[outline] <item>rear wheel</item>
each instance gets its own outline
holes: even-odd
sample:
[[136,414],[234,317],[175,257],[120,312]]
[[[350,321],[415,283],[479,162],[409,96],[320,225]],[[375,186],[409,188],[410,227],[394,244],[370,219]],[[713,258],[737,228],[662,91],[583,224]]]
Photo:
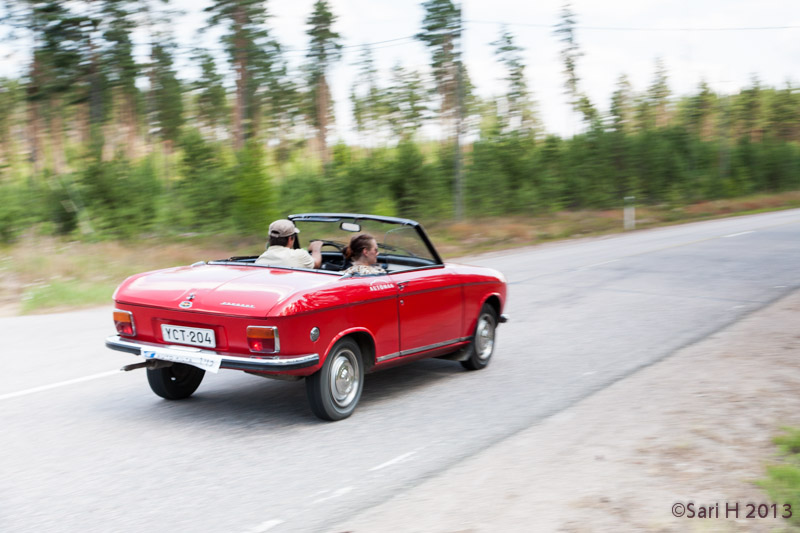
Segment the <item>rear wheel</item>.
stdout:
[[467,349],[469,354],[466,360],[461,361],[462,366],[469,370],[479,370],[487,366],[493,354],[495,341],[495,334],[498,321],[496,312],[492,306],[484,304],[479,315],[471,343]]
[[205,371],[199,368],[189,365],[176,363],[171,366],[147,370],[147,376],[148,382],[153,392],[160,397],[170,400],[177,400],[186,398],[192,395],[199,386],[204,376]]
[[334,421],[344,419],[352,414],[360,398],[363,387],[364,372],[360,348],[354,340],[346,338],[337,342],[320,370],[314,374],[306,378],[306,387],[308,399],[312,412],[320,419]]

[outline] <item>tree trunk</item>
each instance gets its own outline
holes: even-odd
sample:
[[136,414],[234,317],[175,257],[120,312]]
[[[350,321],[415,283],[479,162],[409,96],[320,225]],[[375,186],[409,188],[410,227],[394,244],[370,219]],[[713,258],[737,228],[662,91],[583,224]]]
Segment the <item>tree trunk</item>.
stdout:
[[63,137],[64,131],[59,98],[53,97],[50,101],[49,125],[52,156],[53,171],[57,176],[66,173],[66,165],[63,142]]
[[135,99],[135,95],[128,93],[125,97],[125,112],[124,119],[126,123],[126,132],[127,136],[125,149],[126,155],[129,160],[133,160],[137,158],[139,153],[138,144],[138,123],[136,114]]
[[323,163],[327,165],[330,161],[330,156],[327,145],[328,115],[328,88],[324,72],[319,78],[317,92],[317,118],[318,124],[317,135],[318,147]]
[[247,60],[246,41],[243,34],[245,21],[245,14],[242,6],[237,6],[234,18],[234,30],[235,36],[234,40],[236,49],[236,62],[235,69],[237,74],[236,83],[236,100],[234,108],[234,146],[236,150],[242,149],[244,145],[244,120],[246,104],[245,100],[248,75],[247,74]]
[[33,166],[34,173],[39,173],[42,169],[43,160],[41,146],[41,114],[40,103],[38,100],[39,86],[38,88],[39,72],[39,62],[34,54],[31,76],[31,83],[27,89],[28,103],[28,129],[29,159]]

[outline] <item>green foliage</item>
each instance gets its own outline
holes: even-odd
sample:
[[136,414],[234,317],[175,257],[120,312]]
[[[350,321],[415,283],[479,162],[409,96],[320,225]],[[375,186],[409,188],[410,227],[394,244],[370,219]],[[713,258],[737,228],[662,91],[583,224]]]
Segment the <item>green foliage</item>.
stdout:
[[182,154],[179,166],[180,176],[171,192],[172,201],[167,216],[172,226],[184,231],[198,231],[203,232],[224,230],[229,227],[234,204],[233,177],[232,170],[225,164],[219,145],[205,140],[198,130],[193,129],[186,132],[182,137],[180,143]]
[[[336,18],[328,0],[316,0],[308,18],[309,51],[302,75],[290,69],[282,49],[268,31],[265,3],[259,0],[213,0],[206,9],[210,24],[221,27],[237,87],[229,95],[210,52],[194,53],[202,74],[196,83],[181,83],[172,61],[181,52],[158,32],[148,65],[137,64],[132,50],[138,22],[158,15],[159,8],[131,0],[74,3],[46,0],[6,3],[8,22],[29,33],[31,68],[17,80],[0,79],[0,241],[11,241],[29,225],[43,232],[125,238],[152,232],[237,232],[261,236],[272,218],[295,211],[358,211],[434,220],[453,216],[455,155],[453,143],[421,142],[417,134],[428,120],[441,118],[445,138],[462,124],[464,206],[474,215],[536,214],[569,208],[620,209],[626,196],[635,196],[637,203],[669,206],[763,192],[781,192],[800,188],[800,93],[794,86],[764,87],[755,79],[737,94],[717,94],[702,80],[694,93],[676,99],[670,93],[666,68],[657,60],[652,84],[637,94],[626,76],[620,76],[607,116],[601,116],[581,87],[576,16],[567,2],[556,29],[571,105],[584,117],[584,130],[569,139],[539,134],[522,54],[513,35],[504,29],[493,45],[507,84],[501,96],[467,106],[470,81],[460,59],[462,12],[453,0],[426,0],[418,38],[430,52],[433,92],[421,74],[396,64],[385,87],[368,48],[364,51],[351,99],[362,146],[341,144],[327,150],[333,103],[325,73],[341,56],[343,37],[334,31]],[[146,95],[139,90],[145,75],[150,89]],[[310,140],[309,127],[317,127],[317,139]]]
[[238,229],[246,235],[264,235],[273,219],[277,217],[274,201],[274,193],[270,178],[266,172],[264,160],[264,151],[260,144],[250,140],[238,155],[239,161],[234,173],[233,188],[235,194],[234,201],[233,219]]
[[404,140],[397,146],[397,156],[393,163],[393,170],[390,182],[392,196],[395,200],[399,214],[404,217],[413,218],[421,216],[425,197],[431,192],[428,186],[426,167],[423,157],[417,145],[410,141]]
[[581,87],[581,82],[577,72],[577,61],[583,54],[580,50],[575,34],[577,20],[570,4],[566,2],[561,9],[560,18],[555,31],[563,45],[560,55],[564,65],[564,74],[566,75],[565,86],[566,93],[569,97],[573,110],[581,113],[588,124],[592,124],[599,119],[599,114]]
[[197,111],[199,120],[203,124],[213,128],[225,123],[225,116],[227,112],[226,96],[223,81],[223,76],[217,72],[217,67],[212,55],[207,52],[200,52],[197,57],[202,73],[200,78],[194,84],[198,92],[197,97]]
[[152,89],[155,106],[155,116],[161,138],[173,143],[177,141],[184,120],[181,87],[174,68],[172,56],[174,45],[155,44],[153,48],[153,56],[154,62],[151,75]]
[[25,205],[23,198],[25,191],[19,187],[8,185],[0,185],[0,195],[3,199],[0,203],[0,243],[7,244],[13,242],[26,225],[27,219]]
[[[147,158],[135,164],[120,156],[109,162],[96,159],[89,162],[84,172],[79,176],[80,186],[76,194],[70,194],[69,199],[78,209],[86,208],[92,229],[102,235],[125,238],[149,232],[155,228],[158,201],[161,191],[161,186],[155,171],[153,158]],[[67,188],[68,194],[72,190]]]
[[782,505],[789,504],[793,512],[793,516],[788,521],[796,526],[800,526],[800,514],[795,511],[800,508],[800,428],[785,428],[786,434],[777,437],[773,440],[778,446],[782,456],[782,464],[767,466],[767,479],[758,482],[768,493],[772,501]]
[[332,12],[328,0],[316,0],[312,14],[308,18],[307,23],[310,27],[306,32],[310,39],[310,44],[307,56],[312,62],[314,72],[324,74],[332,64],[340,59],[342,46],[341,37],[337,32],[333,31],[332,27],[336,20],[336,16]]

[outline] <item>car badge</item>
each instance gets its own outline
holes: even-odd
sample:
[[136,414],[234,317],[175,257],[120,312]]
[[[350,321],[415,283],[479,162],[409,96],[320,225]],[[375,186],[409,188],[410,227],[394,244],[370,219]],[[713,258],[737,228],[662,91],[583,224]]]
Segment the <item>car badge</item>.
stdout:
[[251,304],[245,304],[241,303],[229,302],[225,301],[227,302],[223,302],[219,305],[226,306],[231,306],[245,308],[255,308],[255,306]]
[[188,301],[182,301],[179,305],[179,307],[186,309],[191,308],[192,306],[192,302],[187,300]]
[[193,300],[195,297],[195,293],[190,293],[187,298],[187,300]]

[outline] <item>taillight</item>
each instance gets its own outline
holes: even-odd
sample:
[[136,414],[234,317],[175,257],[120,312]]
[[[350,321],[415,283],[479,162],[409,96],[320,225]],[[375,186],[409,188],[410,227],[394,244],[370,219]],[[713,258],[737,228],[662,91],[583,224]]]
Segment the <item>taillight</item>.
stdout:
[[116,330],[120,335],[131,336],[135,336],[135,327],[132,313],[127,311],[117,310],[113,310],[113,317],[116,329]]
[[280,349],[279,337],[277,327],[271,326],[247,326],[247,339],[249,348],[251,352],[262,353],[278,353]]

